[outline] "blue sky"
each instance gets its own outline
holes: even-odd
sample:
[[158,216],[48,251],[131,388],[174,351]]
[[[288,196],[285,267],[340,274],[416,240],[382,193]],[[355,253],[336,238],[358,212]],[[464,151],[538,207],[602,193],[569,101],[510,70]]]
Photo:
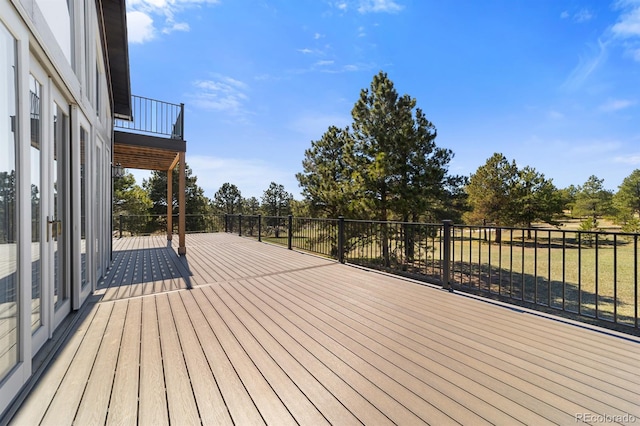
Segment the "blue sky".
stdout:
[[[557,188],[583,184],[591,174],[603,179],[606,188],[616,190],[624,178],[640,165],[640,0],[492,0],[488,1],[392,0],[133,0],[128,1],[128,25],[132,88],[134,94],[186,105],[187,161],[208,198],[226,181],[237,185],[245,197],[260,196],[273,180],[301,199],[295,175],[300,170],[305,150],[332,125],[343,127],[352,122],[350,113],[361,92],[381,69],[386,72],[400,94],[410,94],[438,129],[437,145],[454,151],[450,173],[469,176],[496,151],[522,166],[530,166],[552,179]],[[139,182],[147,173],[134,171]]]

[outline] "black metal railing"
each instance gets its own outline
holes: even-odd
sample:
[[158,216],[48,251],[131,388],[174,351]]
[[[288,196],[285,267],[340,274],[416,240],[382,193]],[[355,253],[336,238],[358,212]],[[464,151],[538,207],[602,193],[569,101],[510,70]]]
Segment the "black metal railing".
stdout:
[[189,232],[228,232],[318,254],[344,262],[378,269],[454,289],[476,293],[537,309],[560,312],[622,326],[622,330],[639,330],[639,234],[553,229],[455,225],[448,221],[437,223],[382,222],[344,219],[327,219],[249,215],[214,215],[199,218],[203,227],[194,222]]
[[116,119],[114,125],[115,129],[122,129],[134,133],[160,135],[174,139],[184,140],[184,104],[174,104],[134,95],[132,98],[132,121]]
[[[114,237],[119,238],[131,236],[138,236],[160,234],[167,234],[167,215],[149,215],[115,215],[112,221],[113,227],[112,231]],[[187,214],[185,217],[185,233],[203,233],[224,232],[224,215],[213,215]],[[179,216],[175,213],[172,217],[172,233],[177,234]]]

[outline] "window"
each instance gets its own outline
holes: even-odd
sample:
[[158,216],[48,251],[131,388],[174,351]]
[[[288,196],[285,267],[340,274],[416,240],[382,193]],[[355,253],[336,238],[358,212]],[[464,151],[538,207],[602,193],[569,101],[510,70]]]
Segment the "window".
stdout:
[[0,318],[0,327],[3,331],[2,344],[0,348],[0,381],[16,365],[18,358],[18,323],[20,308],[18,299],[17,258],[18,250],[17,243],[16,160],[18,119],[16,115],[17,95],[16,83],[17,73],[17,42],[4,26],[0,22],[0,93],[4,94],[0,98],[0,304],[3,314]]
[[72,17],[73,7],[73,0],[35,0],[44,17],[55,39],[62,50],[70,65],[75,66],[75,61],[73,55],[73,21]]

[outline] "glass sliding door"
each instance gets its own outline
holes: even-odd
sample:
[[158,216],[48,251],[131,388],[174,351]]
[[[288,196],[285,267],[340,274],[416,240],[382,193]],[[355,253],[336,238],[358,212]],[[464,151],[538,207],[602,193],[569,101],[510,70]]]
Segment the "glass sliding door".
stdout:
[[88,218],[87,213],[88,210],[87,205],[88,201],[87,192],[87,152],[89,133],[83,125],[80,128],[80,243],[81,265],[81,287],[84,290],[89,282],[87,273],[88,269],[87,265],[88,261],[87,256],[87,233],[88,229],[87,222]]
[[62,320],[70,310],[69,306],[70,286],[68,270],[68,227],[69,207],[68,198],[71,194],[67,190],[69,182],[68,173],[68,151],[70,144],[68,105],[60,97],[56,96],[52,104],[53,132],[51,151],[48,160],[50,165],[49,184],[51,207],[48,222],[48,239],[52,261],[50,272],[53,282],[53,303],[55,314],[54,326]]
[[31,170],[31,232],[32,236],[31,249],[32,290],[31,311],[31,324],[32,332],[37,331],[42,325],[42,297],[43,293],[42,266],[42,228],[43,224],[42,185],[42,93],[43,85],[30,73],[30,135],[31,143],[30,148]]
[[71,177],[72,233],[71,237],[72,241],[71,257],[72,261],[72,308],[78,309],[93,290],[93,280],[90,268],[92,264],[89,236],[93,233],[89,220],[91,207],[90,202],[93,198],[90,192],[90,176],[88,172],[91,144],[91,125],[82,112],[77,109],[73,111],[72,120],[75,123],[71,147]]
[[0,164],[0,337],[0,381],[5,378],[18,361],[19,334],[18,321],[20,314],[18,295],[18,279],[17,275],[18,261],[17,230],[17,203],[16,160],[18,119],[16,115],[17,107],[17,54],[16,41],[0,21],[0,94]]

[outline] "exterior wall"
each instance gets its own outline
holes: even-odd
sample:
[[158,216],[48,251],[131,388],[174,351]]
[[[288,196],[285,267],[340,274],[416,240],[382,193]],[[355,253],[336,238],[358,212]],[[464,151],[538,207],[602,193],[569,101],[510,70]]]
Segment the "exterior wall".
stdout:
[[[32,373],[31,358],[71,310],[80,307],[108,266],[111,242],[109,219],[111,176],[112,115],[103,49],[95,0],[0,0],[0,90],[3,94],[0,107],[0,172],[14,173],[16,179],[3,185],[6,193],[0,195],[0,225],[6,225],[8,232],[0,236],[0,309],[9,320],[0,320],[0,414],[4,411]],[[16,93],[6,100],[4,93]]]

